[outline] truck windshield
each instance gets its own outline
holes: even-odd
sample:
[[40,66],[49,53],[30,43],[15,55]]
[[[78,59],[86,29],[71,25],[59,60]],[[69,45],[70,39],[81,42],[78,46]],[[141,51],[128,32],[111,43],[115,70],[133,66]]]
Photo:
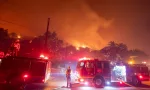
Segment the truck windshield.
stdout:
[[84,63],[85,65],[84,61],[82,61],[78,63],[77,68],[81,68],[84,67]]
[[92,61],[86,61],[85,63],[85,67],[88,68],[94,68],[94,65]]

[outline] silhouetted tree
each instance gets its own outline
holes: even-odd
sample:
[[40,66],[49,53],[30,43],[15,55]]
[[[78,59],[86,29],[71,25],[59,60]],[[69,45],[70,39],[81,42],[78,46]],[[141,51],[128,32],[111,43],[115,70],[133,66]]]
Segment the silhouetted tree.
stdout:
[[2,28],[0,28],[0,42],[5,42],[5,40],[9,39],[8,30],[6,30]]
[[[60,52],[59,52],[63,45],[63,41],[58,38],[56,33],[54,32],[48,32],[48,36],[47,45],[48,53],[50,56],[50,57],[54,58],[58,58],[59,55],[60,57]],[[42,35],[37,37],[36,37],[33,39],[30,45],[31,45],[31,49],[29,49],[33,51],[29,51],[36,56],[40,55],[45,48],[45,34]]]
[[101,53],[103,53],[107,58],[108,59],[113,61],[118,60],[123,60],[127,58],[128,54],[128,49],[126,45],[122,43],[118,43],[120,44],[113,42],[115,41],[112,41],[107,44],[109,45],[101,49]]
[[8,48],[10,45],[11,41],[9,37],[8,30],[3,29],[5,28],[0,28],[0,47],[2,51],[6,52]]
[[126,60],[129,56],[128,49],[126,45],[122,43],[119,43],[118,46],[118,55],[119,55],[121,60]]
[[134,56],[135,58],[134,57],[135,61],[135,62],[140,63],[142,63],[144,61],[148,61],[149,59],[148,53],[147,55],[144,51],[137,49],[132,49],[134,50],[129,50],[129,54],[130,56]]
[[10,33],[9,32],[9,37],[13,39],[17,39],[18,37],[18,35],[14,32]]

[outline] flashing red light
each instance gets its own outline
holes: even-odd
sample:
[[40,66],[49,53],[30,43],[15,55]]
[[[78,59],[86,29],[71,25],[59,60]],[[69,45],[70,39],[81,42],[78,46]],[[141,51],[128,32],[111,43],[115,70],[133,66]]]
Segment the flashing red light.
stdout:
[[80,58],[79,60],[90,60],[92,58],[82,57],[84,58]]
[[142,79],[144,77],[140,75],[139,78]]
[[102,72],[102,69],[97,69],[97,72],[100,73]]
[[44,57],[44,59],[48,59],[48,57]]
[[42,54],[39,56],[42,58],[44,58],[44,55]]
[[42,81],[43,82],[45,82],[44,78]]
[[120,84],[123,84],[122,80],[121,82],[120,80]]
[[22,76],[25,78],[28,78],[28,75],[26,74]]

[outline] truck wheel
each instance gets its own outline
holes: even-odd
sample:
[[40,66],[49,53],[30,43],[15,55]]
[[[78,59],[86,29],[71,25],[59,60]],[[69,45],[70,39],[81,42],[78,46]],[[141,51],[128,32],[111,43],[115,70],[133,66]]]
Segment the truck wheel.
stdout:
[[133,85],[137,86],[141,85],[141,81],[136,77],[133,77],[132,80]]
[[104,82],[103,78],[99,77],[98,77],[94,79],[94,86],[98,88],[103,87],[104,86]]

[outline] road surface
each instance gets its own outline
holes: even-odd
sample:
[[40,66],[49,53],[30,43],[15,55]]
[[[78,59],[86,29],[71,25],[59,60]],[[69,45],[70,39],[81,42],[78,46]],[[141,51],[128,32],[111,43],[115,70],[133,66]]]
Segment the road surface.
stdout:
[[[87,86],[78,84],[74,84],[73,83],[72,88],[68,88],[64,87],[66,86],[65,76],[61,74],[62,75],[55,75],[50,79],[52,80],[50,80],[45,84],[33,84],[26,87],[26,90],[150,90],[150,82],[145,82],[143,83],[145,84],[140,87],[135,87],[129,84],[130,85],[122,84],[124,85],[119,85],[117,84],[109,86],[105,86],[104,88],[96,88],[92,86]],[[73,76],[72,78],[74,78]],[[74,83],[74,80],[73,81]]]

